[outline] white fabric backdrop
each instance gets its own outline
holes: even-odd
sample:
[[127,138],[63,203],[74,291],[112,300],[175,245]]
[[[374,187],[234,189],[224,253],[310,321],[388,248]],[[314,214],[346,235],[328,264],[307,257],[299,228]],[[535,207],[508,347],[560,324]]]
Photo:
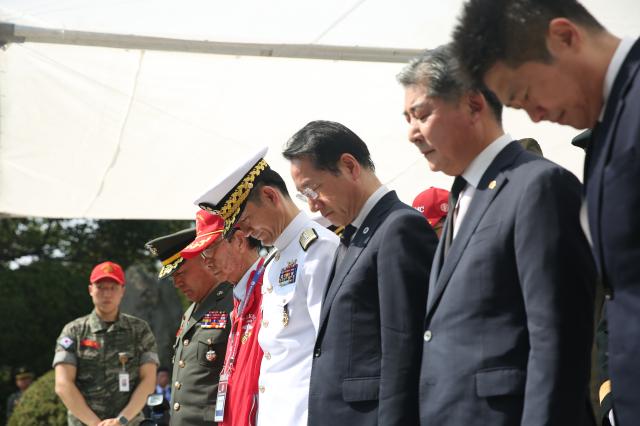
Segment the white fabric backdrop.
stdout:
[[[403,64],[209,55],[47,44],[10,44],[0,54],[0,214],[53,217],[132,218],[194,218],[193,201],[233,158],[248,155],[262,145],[271,147],[266,160],[284,176],[293,191],[287,164],[279,154],[287,138],[311,119],[339,120],[360,135],[369,146],[380,177],[409,204],[415,195],[428,186],[449,187],[451,178],[429,171],[425,161],[406,139],[406,125],[401,114],[404,93],[394,79]],[[241,42],[307,43],[398,48],[428,48],[447,41],[462,1],[411,1],[390,3],[383,1],[264,2],[248,1],[235,4],[206,1],[171,2],[162,0],[114,1],[88,1],[0,0],[0,21],[54,28]],[[553,124],[532,124],[523,112],[505,111],[504,128],[516,138],[535,137],[548,157],[581,176],[583,155],[568,142],[578,131]],[[640,1],[584,2],[614,33],[636,35]]]

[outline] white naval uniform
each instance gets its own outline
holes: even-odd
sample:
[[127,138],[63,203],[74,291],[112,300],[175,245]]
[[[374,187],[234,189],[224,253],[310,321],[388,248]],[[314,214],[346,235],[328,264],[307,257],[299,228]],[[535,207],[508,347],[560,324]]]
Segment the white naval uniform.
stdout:
[[[322,299],[327,285],[339,239],[336,235],[309,218],[304,212],[300,212],[285,229],[273,244],[278,252],[265,271],[262,288],[263,321],[258,336],[259,343],[264,352],[260,372],[259,383],[258,426],[284,425],[289,426],[307,426],[309,387],[313,350],[318,328]],[[305,251],[300,242],[301,234],[312,227],[318,236]]]

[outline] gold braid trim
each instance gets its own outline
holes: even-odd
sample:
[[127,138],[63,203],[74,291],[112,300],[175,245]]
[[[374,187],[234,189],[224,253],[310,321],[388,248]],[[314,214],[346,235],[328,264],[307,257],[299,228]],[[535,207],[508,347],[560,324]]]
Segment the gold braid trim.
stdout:
[[158,277],[160,279],[170,275],[177,269],[184,260],[184,258],[180,257],[178,259],[169,264],[163,266],[160,271]]
[[599,401],[602,406],[603,401],[606,397],[611,391],[611,380],[606,380],[606,381],[602,383],[599,389]]
[[264,159],[261,159],[247,174],[236,187],[232,194],[228,197],[223,206],[219,209],[218,213],[225,221],[224,233],[226,236],[234,224],[243,204],[246,200],[253,186],[253,182],[268,165]]
[[163,266],[165,266],[173,262],[179,258],[181,257],[180,252],[179,252],[161,262]]

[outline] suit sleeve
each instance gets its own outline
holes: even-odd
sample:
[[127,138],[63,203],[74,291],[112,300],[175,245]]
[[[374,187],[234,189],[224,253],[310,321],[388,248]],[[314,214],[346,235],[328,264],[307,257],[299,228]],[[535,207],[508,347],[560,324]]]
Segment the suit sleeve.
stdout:
[[560,168],[547,169],[526,187],[518,204],[515,220],[514,242],[517,268],[525,305],[530,348],[528,359],[522,425],[559,424],[576,424],[578,416],[585,416],[593,333],[594,295],[596,274],[591,252],[578,221],[582,187],[573,175]]
[[383,234],[377,260],[378,287],[380,308],[381,346],[382,353],[379,394],[378,425],[406,425],[419,423],[418,398],[419,369],[421,363],[422,335],[430,270],[437,242],[437,237],[424,218],[420,215],[408,210],[400,210],[391,214],[384,223],[388,226],[380,230]]

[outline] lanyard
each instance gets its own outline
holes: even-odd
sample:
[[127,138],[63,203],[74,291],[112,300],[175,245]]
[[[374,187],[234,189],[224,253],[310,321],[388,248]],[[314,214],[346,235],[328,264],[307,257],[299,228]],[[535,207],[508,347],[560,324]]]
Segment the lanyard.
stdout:
[[237,317],[236,315],[237,323],[235,320],[232,327],[236,330],[232,330],[230,343],[231,347],[231,354],[222,372],[230,376],[233,368],[239,344],[238,344],[240,335],[242,331],[241,327],[238,327],[238,324],[242,319],[247,302],[252,293],[255,286],[262,276],[270,259],[264,260],[262,258],[257,268],[253,273],[253,276],[245,294],[245,296],[237,308]]
[[259,263],[258,268],[254,272],[252,279],[246,291],[245,296],[238,307],[237,312],[237,318],[242,318],[246,304],[249,298],[252,294],[254,288],[257,282],[261,278],[266,268],[266,262],[263,258]]

